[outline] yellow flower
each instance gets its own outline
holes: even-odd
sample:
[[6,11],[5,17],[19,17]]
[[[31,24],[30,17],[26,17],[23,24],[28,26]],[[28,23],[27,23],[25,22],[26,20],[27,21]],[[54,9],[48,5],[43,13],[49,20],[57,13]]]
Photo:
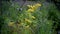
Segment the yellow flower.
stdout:
[[13,26],[14,24],[14,22],[10,22],[9,21],[8,26]]
[[32,5],[26,5],[30,8],[32,8]]
[[26,11],[30,12],[33,12],[40,6],[42,5],[38,3],[34,5],[26,5],[30,8]]
[[36,19],[34,18],[36,17],[32,16],[33,19]]
[[34,4],[32,7],[31,5],[31,9],[34,9],[35,11],[36,7]]
[[42,5],[38,3],[34,5],[38,7]]
[[28,9],[35,9],[35,6],[33,5],[34,6],[30,5],[26,5],[30,8]]
[[34,12],[34,10],[33,9],[29,9],[26,11],[30,12]]
[[25,18],[25,21],[31,23],[33,21],[29,21],[31,20]]

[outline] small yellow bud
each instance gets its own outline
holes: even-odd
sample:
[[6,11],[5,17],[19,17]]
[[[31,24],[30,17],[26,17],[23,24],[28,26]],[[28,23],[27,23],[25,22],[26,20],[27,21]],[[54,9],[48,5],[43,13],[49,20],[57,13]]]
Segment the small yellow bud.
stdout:
[[34,18],[36,17],[32,16],[33,19],[36,19]]
[[30,12],[34,12],[34,10],[33,9],[29,9],[26,11]]
[[31,23],[33,21],[29,21],[31,20],[25,18],[25,21]]
[[26,5],[30,8],[32,8],[32,5]]

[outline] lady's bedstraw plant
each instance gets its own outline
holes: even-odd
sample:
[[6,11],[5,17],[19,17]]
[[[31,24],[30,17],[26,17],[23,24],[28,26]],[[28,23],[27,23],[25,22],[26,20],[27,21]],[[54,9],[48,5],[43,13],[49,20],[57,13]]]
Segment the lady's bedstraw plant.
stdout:
[[[23,26],[25,28],[25,31],[24,32],[26,31],[26,33],[23,34],[27,34],[28,33],[28,34],[32,34],[34,32],[32,31],[31,26],[35,27],[36,26],[36,24],[34,24],[35,22],[34,22],[34,19],[36,21],[37,18],[33,15],[32,14],[35,12],[35,10],[37,10],[38,8],[41,7],[41,4],[40,3],[37,3],[33,5],[27,5],[28,9],[26,10],[26,15],[28,16],[24,18],[24,21],[25,23],[24,24],[25,24],[25,26]],[[31,24],[33,24],[31,25]],[[31,32],[30,32],[31,31]],[[28,32],[29,32],[29,33]]]
[[30,13],[36,12],[34,11],[36,10],[42,5],[38,3],[34,5],[27,5],[28,9],[26,12],[27,12],[28,16],[30,19],[26,18],[25,17],[25,21],[30,23],[31,24],[32,23],[32,19],[36,19],[37,18]]
[[[8,26],[14,26],[16,29],[17,30],[17,28],[19,29],[18,27],[20,27],[21,28],[22,27],[22,29],[21,30],[23,30],[23,31],[21,31],[21,34],[32,34],[33,33],[31,29],[31,26],[33,26],[33,27],[36,26],[36,24],[34,24],[34,19],[35,21],[38,21],[36,20],[37,18],[34,15],[32,15],[35,12],[35,10],[37,10],[41,6],[41,4],[37,3],[33,5],[27,5],[28,9],[26,11],[22,11],[22,13],[21,14],[19,14],[19,17],[18,17],[20,21],[19,22],[18,24],[15,24],[16,22],[10,22],[8,23]],[[18,26],[18,27],[15,26]],[[25,29],[25,30],[24,30]],[[31,32],[30,32],[31,31]]]
[[[4,23],[1,29],[1,30],[2,31],[1,34],[53,34],[54,31],[52,30],[52,25],[53,25],[53,23],[55,23],[55,22],[57,23],[57,22],[59,22],[59,18],[60,16],[59,16],[59,12],[57,10],[55,10],[55,7],[53,7],[54,6],[53,4],[49,4],[49,3],[43,2],[42,5],[40,3],[36,3],[34,5],[27,5],[27,6],[23,6],[22,9],[20,10],[20,6],[19,3],[16,2],[13,2],[13,5],[10,5],[12,3],[4,2],[4,1],[2,2],[3,5],[2,6],[3,9],[2,9],[3,11],[2,11],[2,16],[4,20],[3,21]],[[42,8],[40,10],[38,9],[40,7]],[[8,4],[7,6],[6,4]],[[54,28],[55,28],[55,25]],[[47,8],[49,8],[47,9]],[[43,6],[42,5],[43,5]],[[42,6],[42,7],[41,6]],[[26,8],[25,8],[26,7]],[[27,10],[26,9],[27,9]],[[57,20],[56,20],[57,19]],[[56,21],[55,20],[56,20]]]

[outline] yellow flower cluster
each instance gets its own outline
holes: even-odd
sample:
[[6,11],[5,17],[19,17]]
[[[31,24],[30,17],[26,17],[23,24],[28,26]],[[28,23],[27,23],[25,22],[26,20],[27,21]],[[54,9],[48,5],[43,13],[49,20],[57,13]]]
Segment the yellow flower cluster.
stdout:
[[[29,9],[27,10],[27,14],[26,14],[29,18],[34,19],[37,17],[33,16],[32,16],[31,12],[34,12],[37,8],[41,6],[42,5],[38,3],[34,5],[27,5]],[[21,20],[21,23],[18,24],[18,26],[23,26],[24,24],[28,26],[25,26],[25,28],[29,28],[30,26],[31,23],[32,25],[32,21],[30,19],[26,18],[23,18],[26,20]],[[13,25],[13,23],[8,24],[11,25]],[[23,16],[22,14],[21,17]],[[25,22],[27,23],[24,23]]]
[[28,9],[28,12],[34,12],[34,10],[32,9]]
[[38,3],[34,5],[26,5],[30,8],[26,11],[30,12],[34,12],[34,10],[35,10],[42,5]]
[[38,3],[34,5],[36,6],[37,7],[41,6],[42,5]]
[[31,23],[32,21],[26,18],[25,17],[25,21]]

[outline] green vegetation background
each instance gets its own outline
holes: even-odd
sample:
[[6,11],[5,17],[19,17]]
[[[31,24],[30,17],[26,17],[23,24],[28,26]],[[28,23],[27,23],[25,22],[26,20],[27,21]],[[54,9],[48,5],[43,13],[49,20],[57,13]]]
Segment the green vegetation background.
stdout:
[[[21,10],[17,9],[21,7],[17,4],[19,3],[14,3],[13,7],[12,4],[12,2],[10,1],[11,2],[6,1],[2,1],[2,7],[1,8],[3,9],[0,9],[1,10],[3,11],[0,11],[0,16],[1,14],[0,19],[0,25],[2,26],[1,29],[1,34],[57,34],[55,33],[56,31],[55,30],[59,24],[60,27],[59,23],[60,21],[60,13],[56,6],[54,4],[50,3],[46,6],[43,2],[42,4],[41,2],[42,6],[36,10],[37,11],[32,14],[36,17],[36,20],[32,22],[34,22],[34,24],[37,24],[37,25],[34,29],[33,25],[30,26],[31,28],[32,29],[28,28],[30,29],[25,29],[21,27],[19,29],[17,26],[11,27],[8,26],[9,21],[12,21],[17,22],[15,21],[20,20],[23,18],[26,17],[24,14],[27,14],[23,11],[26,11],[27,8],[26,7],[22,7],[23,10]],[[23,17],[22,15],[20,14],[23,14]],[[22,17],[21,19],[21,15],[22,16]],[[15,25],[16,24],[18,23],[15,23]],[[53,24],[56,23],[55,25]],[[35,23],[35,22],[36,22],[37,23]],[[15,31],[14,32],[14,30],[15,30]],[[17,32],[17,30],[18,30],[18,31]]]

